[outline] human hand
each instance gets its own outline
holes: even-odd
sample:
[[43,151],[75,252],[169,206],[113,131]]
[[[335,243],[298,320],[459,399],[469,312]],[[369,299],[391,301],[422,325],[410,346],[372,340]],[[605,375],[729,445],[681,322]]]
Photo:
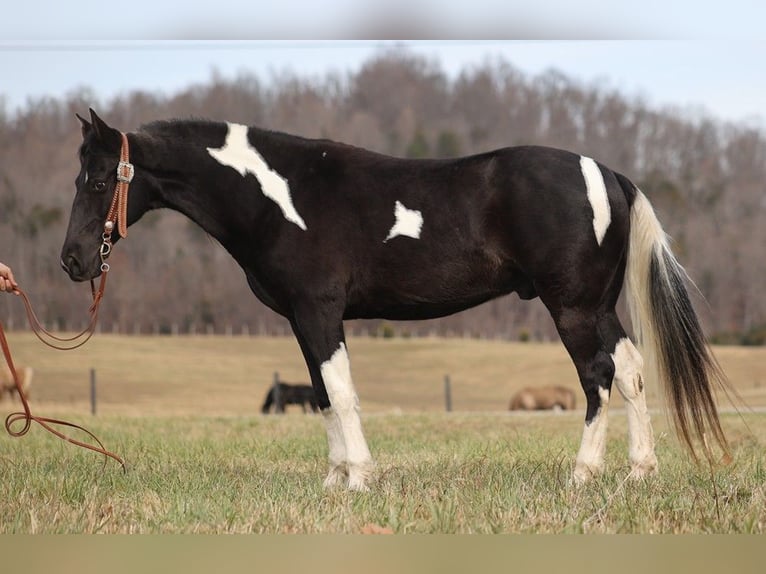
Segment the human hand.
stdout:
[[7,292],[14,292],[18,293],[18,285],[15,280],[12,272],[11,268],[4,264],[0,262],[0,291]]

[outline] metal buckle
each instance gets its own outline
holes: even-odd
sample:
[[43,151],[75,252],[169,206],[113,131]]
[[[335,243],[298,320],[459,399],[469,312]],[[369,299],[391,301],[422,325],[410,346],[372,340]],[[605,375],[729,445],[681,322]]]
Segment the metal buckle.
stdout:
[[125,183],[130,183],[134,176],[134,167],[131,163],[127,162],[119,161],[117,168],[117,181]]

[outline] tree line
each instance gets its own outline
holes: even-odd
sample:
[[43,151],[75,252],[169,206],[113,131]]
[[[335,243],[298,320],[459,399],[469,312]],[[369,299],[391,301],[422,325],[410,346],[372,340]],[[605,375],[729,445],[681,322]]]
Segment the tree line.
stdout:
[[[696,283],[696,306],[709,333],[719,342],[761,344],[766,341],[766,265],[766,138],[760,127],[721,121],[697,110],[650,107],[641,97],[629,97],[614,87],[583,83],[553,70],[536,76],[525,74],[503,59],[490,60],[449,77],[438,63],[403,51],[384,51],[370,59],[357,72],[309,78],[280,73],[267,81],[246,72],[228,80],[213,72],[209,81],[170,95],[135,91],[104,102],[87,87],[61,97],[33,100],[14,115],[0,109],[0,261],[10,264],[47,325],[61,329],[76,329],[84,317],[90,289],[71,283],[59,267],[59,256],[78,171],[79,124],[74,116],[93,107],[110,123],[127,132],[155,119],[201,117],[250,124],[309,137],[330,138],[388,154],[407,157],[449,157],[520,144],[540,144],[568,149],[594,158],[631,178],[648,196],[671,238],[675,253]],[[125,332],[290,332],[285,321],[256,301],[249,291],[242,272],[225,251],[191,222],[173,212],[157,211],[146,215],[132,234],[115,249],[107,297],[101,311],[102,324]],[[414,323],[361,322],[354,327],[382,336],[435,334],[518,339],[555,339],[557,332],[540,301],[522,302],[510,295],[448,318]],[[0,303],[0,319],[17,327],[24,325],[22,306],[6,297]]]

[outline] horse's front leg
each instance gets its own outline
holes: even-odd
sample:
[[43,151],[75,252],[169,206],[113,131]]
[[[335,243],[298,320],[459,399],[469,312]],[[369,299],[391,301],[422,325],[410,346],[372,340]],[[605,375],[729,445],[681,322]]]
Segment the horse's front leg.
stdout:
[[368,491],[368,483],[375,468],[363,433],[359,412],[359,402],[352,382],[349,360],[341,320],[326,322],[327,313],[304,313],[293,320],[292,325],[308,366],[317,401],[325,422],[329,447],[329,471],[323,485],[329,487],[346,484],[350,490]]

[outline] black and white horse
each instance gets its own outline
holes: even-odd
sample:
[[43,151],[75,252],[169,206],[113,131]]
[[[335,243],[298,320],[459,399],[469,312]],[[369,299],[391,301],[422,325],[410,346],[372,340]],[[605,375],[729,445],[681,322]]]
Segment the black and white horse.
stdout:
[[300,405],[304,413],[307,413],[307,405],[315,414],[319,410],[313,387],[307,384],[294,384],[282,382],[278,382],[270,387],[267,393],[263,404],[260,411],[264,414],[268,414],[273,407],[275,413],[284,413],[286,405]]
[[[523,300],[538,297],[544,302],[576,367],[587,402],[584,429],[572,476],[583,483],[603,469],[610,392],[613,382],[626,401],[631,474],[640,478],[657,470],[653,435],[645,400],[642,357],[620,324],[614,307],[626,279],[634,329],[656,378],[665,384],[679,435],[694,455],[695,444],[716,442],[727,452],[711,388],[726,382],[707,346],[684,285],[685,276],[646,197],[628,179],[587,157],[556,149],[524,145],[456,159],[414,160],[395,158],[327,140],[313,140],[231,123],[175,120],[153,122],[126,136],[135,173],[126,212],[128,226],[152,208],[170,208],[186,215],[218,240],[240,265],[256,298],[289,320],[306,361],[328,436],[330,469],[324,483],[359,490],[368,488],[374,466],[362,429],[343,329],[343,319],[366,318],[417,320],[447,315],[515,291]],[[114,188],[123,135],[91,112],[90,122],[81,118],[83,141],[80,151],[81,169],[61,261],[72,280],[83,281],[99,275],[101,235]]]

